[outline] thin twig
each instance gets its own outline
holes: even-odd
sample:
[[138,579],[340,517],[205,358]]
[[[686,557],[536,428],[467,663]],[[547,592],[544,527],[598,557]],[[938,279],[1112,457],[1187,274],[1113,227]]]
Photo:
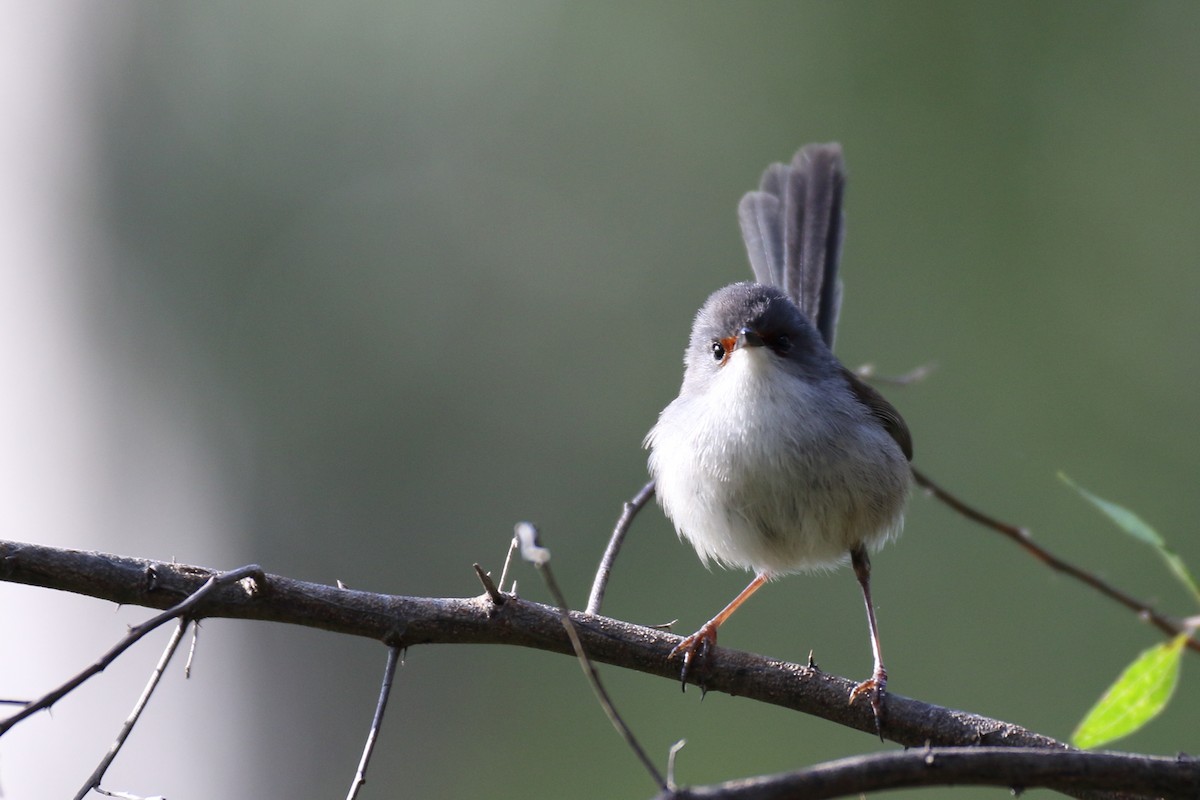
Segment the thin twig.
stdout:
[[1131,610],[1163,632],[1172,637],[1182,633],[1190,634],[1186,645],[1193,650],[1200,652],[1200,644],[1186,625],[1160,613],[1147,603],[1136,598],[1113,586],[1094,574],[1063,560],[1034,542],[1028,530],[999,520],[969,505],[935,483],[927,476],[913,467],[912,473],[916,482],[934,497],[965,517],[1012,540],[1049,567],[1080,581]]
[[192,619],[192,626],[193,634],[190,642],[187,660],[185,664],[184,673],[185,680],[190,679],[191,671],[193,665],[198,643],[198,635],[200,627],[200,621],[197,619]]
[[686,745],[686,739],[680,739],[673,744],[669,749],[668,754],[667,783],[669,791],[674,791],[677,787],[675,779],[675,769],[677,757],[679,753]]
[[996,747],[962,747],[954,748],[916,748],[900,752],[884,752],[836,760],[798,771],[660,793],[659,800],[761,800],[802,797],[806,800],[855,796],[868,792],[921,786],[986,785],[1007,787],[1016,793],[1029,788],[1042,787],[1075,794],[1084,794],[1130,792],[1137,796],[1193,800],[1200,795],[1200,761],[1190,757],[1169,758],[1119,753]]
[[630,500],[624,503],[623,510],[618,520],[597,570],[586,608],[588,614],[599,614],[613,565],[623,543],[625,537],[636,515],[646,504],[656,491],[654,481],[650,481]]
[[[510,540],[509,545],[502,569],[499,584],[499,589],[502,593],[508,575],[513,558],[517,550],[518,543],[515,537]],[[510,591],[516,594],[515,581]]]
[[346,800],[355,800],[361,788],[366,783],[366,771],[376,743],[386,707],[391,691],[396,670],[402,659],[403,648],[394,644],[389,649],[385,671],[373,719],[360,761]]
[[164,650],[143,691],[107,753],[82,787],[75,796],[74,800],[81,800],[94,788],[98,788],[106,772],[120,751],[147,704],[178,647],[188,626],[188,619],[180,618],[174,632]]
[[645,767],[661,791],[665,791],[668,787],[663,777],[620,715],[600,680],[598,673],[586,652],[575,626],[570,617],[570,611],[565,598],[552,573],[549,563],[550,558],[549,551],[540,545],[536,527],[530,523],[518,523],[515,536],[520,543],[522,557],[534,564],[544,580],[558,607],[563,627],[566,631],[581,667],[608,719]]
[[249,565],[228,572],[211,575],[202,586],[182,601],[128,631],[122,639],[94,663],[58,687],[37,700],[31,702],[18,712],[0,721],[0,736],[19,722],[39,711],[50,707],[56,702],[92,677],[101,672],[132,645],[164,623],[177,617],[184,616],[198,605],[207,595],[220,586],[251,578],[261,587],[265,580],[265,574],[258,565]]
[[903,387],[922,381],[935,370],[937,366],[935,362],[930,362],[918,366],[906,373],[895,376],[886,376],[877,374],[875,365],[871,363],[863,364],[853,371],[859,377],[874,383],[881,383]]
[[105,796],[116,798],[119,800],[167,800],[161,796],[144,797],[125,792],[107,790],[101,787],[95,787],[94,791]]

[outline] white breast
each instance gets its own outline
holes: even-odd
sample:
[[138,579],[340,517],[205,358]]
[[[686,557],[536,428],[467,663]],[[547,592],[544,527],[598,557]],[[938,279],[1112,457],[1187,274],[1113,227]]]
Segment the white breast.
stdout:
[[645,441],[651,449],[649,466],[660,502],[681,536],[691,542],[703,560],[776,574],[833,566],[845,559],[850,548],[859,543],[878,544],[898,531],[908,486],[908,466],[897,445],[839,383],[814,386],[768,362],[776,356],[764,348],[748,348],[736,350],[700,395],[681,395],[666,408]]

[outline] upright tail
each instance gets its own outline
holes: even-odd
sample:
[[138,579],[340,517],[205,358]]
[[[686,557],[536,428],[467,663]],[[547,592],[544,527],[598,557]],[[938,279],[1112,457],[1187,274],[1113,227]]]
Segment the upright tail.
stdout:
[[837,275],[843,234],[843,198],[846,178],[841,146],[836,143],[807,145],[798,151],[790,164],[775,163],[768,167],[762,177],[759,190],[746,193],[739,205],[739,220],[755,279],[760,283],[776,286],[785,292],[814,323],[827,345],[832,349],[841,302],[842,287]]

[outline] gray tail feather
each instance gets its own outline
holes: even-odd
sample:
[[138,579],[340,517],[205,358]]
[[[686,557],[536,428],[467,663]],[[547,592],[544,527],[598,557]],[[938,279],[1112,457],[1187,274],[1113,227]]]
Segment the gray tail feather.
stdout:
[[843,199],[845,184],[845,171],[840,144],[810,144],[797,152],[790,165],[772,164],[763,174],[759,190],[747,193],[739,204],[739,220],[755,279],[760,283],[776,286],[789,295],[813,322],[828,345],[832,348],[841,304],[841,285],[837,276],[843,232]]

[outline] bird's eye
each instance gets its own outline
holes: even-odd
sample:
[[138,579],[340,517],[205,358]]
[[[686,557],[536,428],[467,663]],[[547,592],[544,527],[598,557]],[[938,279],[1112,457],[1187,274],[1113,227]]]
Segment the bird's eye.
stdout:
[[771,343],[771,349],[780,354],[785,354],[790,351],[792,345],[788,336],[784,334],[781,334],[774,338],[774,339]]
[[712,355],[715,361],[719,362],[723,361],[726,355],[726,350],[720,341],[713,341],[710,347]]

